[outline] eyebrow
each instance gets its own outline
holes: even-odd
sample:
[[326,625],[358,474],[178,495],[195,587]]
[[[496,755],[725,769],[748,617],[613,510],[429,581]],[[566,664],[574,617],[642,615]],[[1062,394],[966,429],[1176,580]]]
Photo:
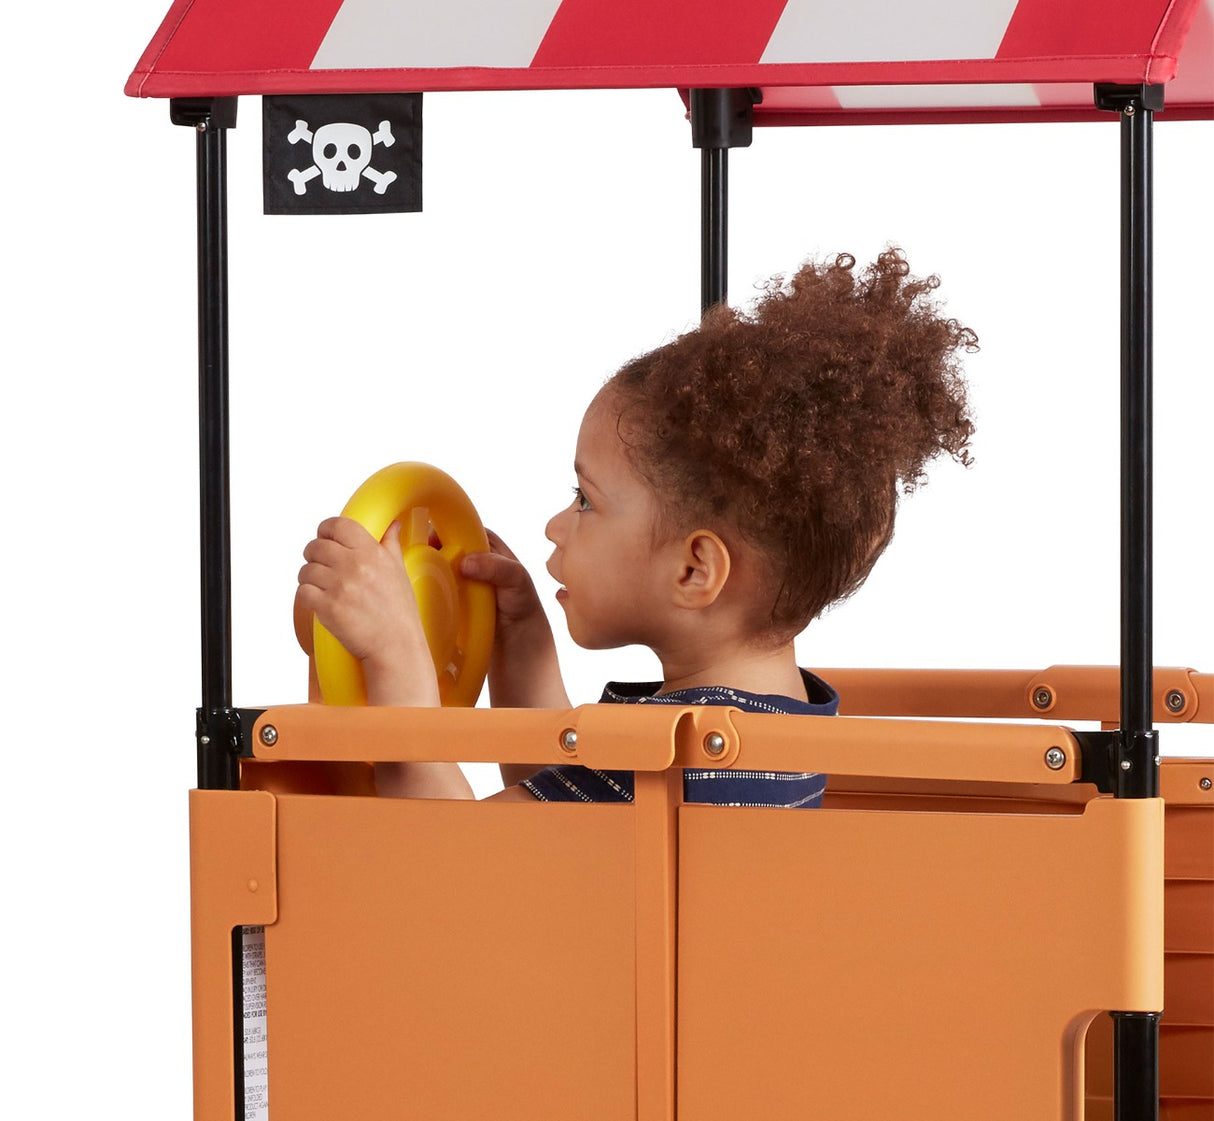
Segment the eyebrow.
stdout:
[[588,475],[584,467],[579,461],[575,460],[573,466],[575,474],[583,481],[588,483],[598,489],[592,477]]

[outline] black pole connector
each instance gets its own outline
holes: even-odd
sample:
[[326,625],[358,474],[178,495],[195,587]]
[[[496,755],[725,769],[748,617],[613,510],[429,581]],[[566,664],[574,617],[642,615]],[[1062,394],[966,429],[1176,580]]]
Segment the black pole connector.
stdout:
[[1113,1012],[1114,1034],[1114,1117],[1119,1121],[1158,1118],[1159,1102],[1158,1045],[1161,1013]]
[[751,146],[753,134],[753,106],[762,100],[761,91],[755,88],[690,89],[689,96],[693,148],[727,148]]
[[694,89],[689,91],[689,99],[693,147],[701,149],[701,312],[726,301],[728,264],[728,148],[750,146],[753,134],[753,106],[762,99],[758,89],[741,88],[737,89]]

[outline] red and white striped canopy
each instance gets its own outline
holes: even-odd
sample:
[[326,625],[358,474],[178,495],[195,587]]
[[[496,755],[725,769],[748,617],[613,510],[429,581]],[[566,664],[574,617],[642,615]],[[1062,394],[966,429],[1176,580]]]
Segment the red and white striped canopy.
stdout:
[[290,93],[657,87],[760,87],[764,96],[755,123],[1017,119],[1027,117],[1074,120],[1092,116],[1092,83],[1167,83],[1167,117],[1214,117],[1214,0],[569,0],[176,0],[126,85],[128,95],[158,97]]

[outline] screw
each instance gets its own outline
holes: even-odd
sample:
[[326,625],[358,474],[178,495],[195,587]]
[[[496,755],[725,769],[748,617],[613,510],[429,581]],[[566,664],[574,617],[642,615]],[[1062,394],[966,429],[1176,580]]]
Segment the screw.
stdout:
[[1045,753],[1045,761],[1047,766],[1053,770],[1059,770],[1065,765],[1066,759],[1066,753],[1061,749],[1056,747],[1052,747]]
[[1199,787],[1204,791],[1209,791],[1214,784],[1209,777],[1204,777],[1199,780]]
[[565,730],[560,737],[560,742],[562,749],[569,753],[575,752],[578,744],[578,735],[575,729],[570,728]]
[[1128,103],[1124,108],[1124,114],[1127,116],[1133,116],[1135,113],[1135,107],[1133,103]]
[[260,739],[265,746],[272,746],[278,741],[278,732],[275,726],[268,724],[260,730]]
[[1043,710],[1047,708],[1052,704],[1054,699],[1052,691],[1047,686],[1040,686],[1034,692],[1032,699],[1034,706]]
[[1171,713],[1179,713],[1183,711],[1186,706],[1186,698],[1183,692],[1178,689],[1173,689],[1167,693],[1165,700],[1166,706]]
[[726,742],[724,737],[719,733],[713,732],[706,736],[704,742],[704,749],[709,755],[718,756],[724,752],[726,747]]
[[1123,771],[1129,771],[1132,766],[1132,762],[1127,759],[1126,760],[1122,760],[1120,766]]
[[209,745],[210,741],[210,737],[206,735],[202,735],[199,742],[204,746]]

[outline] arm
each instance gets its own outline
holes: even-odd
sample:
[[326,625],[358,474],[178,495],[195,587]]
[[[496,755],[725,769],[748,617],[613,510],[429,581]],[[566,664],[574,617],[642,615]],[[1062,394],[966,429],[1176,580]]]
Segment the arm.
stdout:
[[[399,545],[400,526],[393,523],[380,543],[352,519],[331,518],[322,523],[315,538],[304,550],[305,565],[301,568],[295,606],[297,636],[301,636],[299,619],[314,615],[363,665],[368,705],[436,707],[440,704],[436,676]],[[377,789],[381,794],[400,797],[471,798],[471,789],[457,764],[388,763],[375,766]]]
[[[561,676],[552,632],[530,576],[512,552],[496,534],[489,533],[491,552],[470,555],[462,560],[461,571],[467,578],[486,581],[494,586],[497,600],[497,627],[489,671],[490,696],[493,707],[569,708],[569,701]],[[508,789],[537,770],[538,766],[503,764],[500,770]]]

